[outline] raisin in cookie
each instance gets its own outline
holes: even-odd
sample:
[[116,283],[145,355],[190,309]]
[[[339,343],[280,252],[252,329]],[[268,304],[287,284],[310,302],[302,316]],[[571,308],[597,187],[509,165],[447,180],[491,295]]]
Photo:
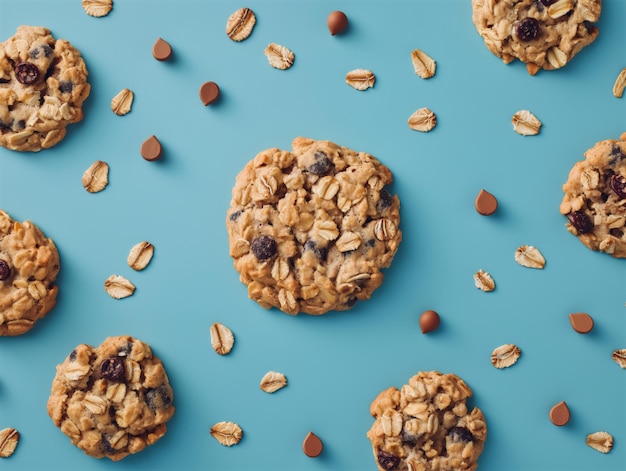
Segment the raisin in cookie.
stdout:
[[383,281],[382,268],[389,267],[401,241],[398,197],[390,194],[386,187],[393,179],[390,170],[371,155],[354,151],[328,141],[319,141],[300,137],[293,141],[291,152],[273,148],[260,152],[237,176],[227,217],[227,226],[231,255],[242,282],[247,285],[249,296],[265,308],[276,307],[288,314],[306,313],[318,315],[333,310],[347,310],[359,300],[367,300]]
[[626,258],[626,132],[617,140],[605,140],[597,143],[584,153],[585,159],[574,164],[567,181],[563,186],[564,196],[560,206],[560,212],[567,217],[566,226],[569,232],[577,236],[584,245],[591,249],[608,253],[617,258]]
[[465,400],[473,395],[471,389],[457,375],[432,372],[421,372],[409,379],[408,383],[399,390],[393,387],[381,392],[370,406],[370,414],[375,417],[375,421],[367,435],[372,444],[374,456],[379,470],[386,471],[396,470],[400,471],[475,470],[478,466],[477,461],[483,449],[487,431],[485,419],[480,409],[474,408],[469,412]]
[[19,151],[37,151],[54,146],[65,137],[67,124],[80,122],[83,118],[82,104],[90,92],[90,86],[87,80],[87,69],[79,51],[66,40],[54,38],[46,27],[20,26],[14,36],[0,44],[0,145],[9,149]]
[[48,413],[57,427],[70,438],[72,443],[89,455],[98,458],[106,457],[116,461],[141,450],[159,440],[167,431],[166,424],[174,414],[173,393],[165,370],[160,360],[153,354],[149,345],[129,336],[108,337],[98,348],[83,344],[76,347],[63,362],[57,366],[47,406]]
[[598,28],[593,24],[599,20],[601,9],[601,0],[472,0],[473,14],[473,21],[478,32],[483,38],[488,49],[508,64],[516,58],[525,63],[529,73],[534,76],[539,69],[552,70],[561,68],[575,56],[580,50],[594,41],[598,34]]
[[23,334],[32,328],[36,321],[44,317],[56,304],[58,287],[53,285],[60,268],[59,254],[53,241],[45,236],[39,228],[29,221],[16,222],[5,212],[0,209],[0,336],[15,336]]

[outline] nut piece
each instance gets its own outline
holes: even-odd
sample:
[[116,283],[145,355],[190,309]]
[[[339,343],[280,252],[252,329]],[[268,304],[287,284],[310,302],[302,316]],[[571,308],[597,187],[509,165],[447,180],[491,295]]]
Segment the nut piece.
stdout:
[[112,99],[111,104],[111,109],[116,115],[121,116],[126,114],[131,111],[132,103],[134,98],[134,94],[130,89],[124,88]]
[[15,450],[19,440],[19,432],[13,428],[6,428],[0,431],[0,458],[7,458],[13,454]]
[[495,290],[495,283],[493,279],[489,273],[479,269],[474,275],[475,286],[483,291],[487,292]]
[[109,167],[106,162],[96,161],[83,173],[82,182],[83,187],[90,193],[94,193],[102,191],[108,185],[108,175]]
[[105,280],[104,285],[104,289],[109,295],[115,299],[120,299],[125,298],[132,295],[135,290],[135,286],[128,280],[125,277],[114,274]]
[[520,110],[513,115],[512,122],[514,131],[521,135],[525,136],[534,135],[538,134],[542,125],[541,121],[534,116],[530,111],[526,110]]
[[153,256],[154,252],[154,246],[148,242],[144,241],[137,244],[132,247],[128,256],[127,260],[128,266],[137,271],[140,271],[146,268],[146,267],[150,262]]
[[603,431],[599,431],[594,433],[587,435],[586,440],[586,444],[592,448],[602,453],[608,453],[612,449],[613,443],[613,439],[612,435],[607,432]]
[[515,256],[515,261],[519,264],[525,267],[539,269],[543,269],[545,266],[545,259],[538,249],[536,247],[527,245],[522,245],[516,249]]
[[624,90],[626,87],[626,68],[622,69],[617,78],[613,87],[613,95],[618,98],[620,98],[623,96]]
[[374,87],[375,81],[375,76],[370,70],[362,69],[356,69],[351,71],[346,74],[346,83],[353,88],[357,90],[363,91],[369,88]]
[[211,346],[218,354],[223,355],[227,354],[231,351],[234,344],[234,336],[231,330],[223,324],[215,322],[210,328]]
[[260,389],[268,393],[273,393],[281,389],[287,385],[287,380],[284,374],[274,371],[270,371],[265,374],[261,380],[260,385]]
[[113,0],[82,0],[82,6],[85,12],[89,15],[95,17],[102,17],[107,15],[112,9]]
[[436,67],[436,62],[429,56],[424,52],[419,49],[412,50],[411,57],[415,72],[419,76],[424,79],[428,79],[435,75]]
[[286,47],[273,43],[271,43],[265,48],[264,53],[268,60],[270,65],[275,68],[282,70],[289,69],[293,64],[295,57],[294,53]]
[[210,434],[221,444],[225,446],[230,446],[235,445],[240,442],[243,432],[240,426],[233,422],[219,422],[210,428]]
[[230,15],[226,24],[226,33],[231,40],[238,42],[248,38],[252,32],[256,22],[256,18],[254,12],[248,8],[241,8]]
[[491,361],[493,366],[499,369],[502,369],[511,366],[517,362],[521,354],[521,351],[519,347],[513,344],[505,344],[500,346],[493,350],[491,357]]
[[622,368],[626,368],[626,349],[617,349],[612,353],[612,357],[615,362]]
[[411,115],[408,120],[408,124],[411,129],[422,132],[428,132],[432,130],[436,125],[437,121],[436,116],[430,109],[426,108],[420,108]]

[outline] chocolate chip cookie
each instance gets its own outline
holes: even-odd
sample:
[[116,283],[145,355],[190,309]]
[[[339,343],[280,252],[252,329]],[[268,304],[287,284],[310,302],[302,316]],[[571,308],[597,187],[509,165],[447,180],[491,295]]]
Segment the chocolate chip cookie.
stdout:
[[564,196],[560,206],[560,212],[567,217],[566,226],[569,232],[577,236],[584,245],[593,250],[605,252],[617,258],[626,258],[626,133],[623,133],[619,140],[605,140],[597,143],[584,153],[585,159],[574,164],[567,181],[563,186]]
[[83,344],[77,346],[62,363],[58,365],[47,404],[47,410],[54,423],[79,448],[89,455],[98,458],[107,457],[114,461],[118,461],[129,455],[142,451],[145,447],[153,444],[167,432],[166,424],[174,414],[173,393],[165,370],[160,360],[153,354],[149,345],[130,336],[108,337],[98,348]]
[[32,328],[37,320],[42,319],[56,304],[58,287],[53,284],[60,269],[59,254],[53,241],[45,236],[37,226],[30,221],[16,222],[5,212],[0,209],[0,336],[15,336],[23,334]]
[[47,28],[33,26],[19,26],[14,36],[0,44],[0,145],[9,149],[19,151],[37,151],[54,146],[65,137],[67,124],[80,122],[83,118],[82,104],[90,92],[90,86],[87,80],[88,72],[84,61],[79,51],[66,40],[54,38]]
[[469,412],[466,401],[473,393],[462,379],[452,374],[442,374],[436,371],[421,372],[409,379],[408,383],[399,390],[394,387],[382,391],[370,405],[370,414],[375,417],[375,421],[367,435],[372,444],[377,466],[380,471],[404,470],[419,471],[444,470],[475,470],[486,439],[487,429],[485,419],[480,409],[474,408]]
[[381,269],[389,267],[401,241],[402,234],[399,228],[399,199],[387,190],[393,179],[391,171],[374,157],[330,142],[299,137],[294,140],[290,151],[273,148],[260,152],[237,176],[226,221],[231,255],[242,282],[247,285],[249,297],[265,308],[275,307],[289,314],[305,313],[318,315],[333,310],[348,310],[359,300],[367,300],[383,281]]
[[472,0],[473,14],[473,21],[478,32],[483,38],[488,49],[507,64],[517,58],[526,64],[527,71],[533,76],[539,69],[552,70],[562,68],[582,49],[594,41],[598,34],[598,28],[594,25],[599,19],[601,12],[601,0]]

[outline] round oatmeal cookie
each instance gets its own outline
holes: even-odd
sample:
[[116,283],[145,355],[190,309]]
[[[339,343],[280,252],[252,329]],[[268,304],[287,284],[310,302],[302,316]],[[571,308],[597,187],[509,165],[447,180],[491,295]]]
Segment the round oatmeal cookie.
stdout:
[[87,80],[87,69],[79,51],[66,40],[54,38],[45,27],[19,26],[15,35],[0,44],[0,145],[11,150],[22,151],[37,151],[54,146],[65,137],[67,124],[80,122],[83,118],[82,104],[90,92],[90,86]]
[[582,49],[594,41],[598,34],[598,28],[594,25],[599,19],[601,12],[601,0],[472,0],[473,20],[478,32],[483,38],[488,49],[507,64],[517,58],[526,64],[527,71],[534,76],[539,69],[552,70],[562,68]]
[[469,412],[466,401],[473,393],[462,379],[452,374],[442,374],[436,371],[421,372],[409,379],[408,384],[402,386],[401,390],[392,387],[381,392],[371,404],[369,413],[376,418],[367,435],[372,444],[377,466],[380,471],[412,471],[475,470],[478,466],[477,461],[483,449],[486,438],[487,430],[485,419],[480,409],[474,408]]
[[563,186],[564,196],[560,206],[560,212],[567,217],[566,226],[569,232],[577,236],[584,245],[593,250],[605,252],[617,258],[626,258],[626,132],[621,135],[619,140],[606,140],[598,142],[584,154],[585,160],[576,162],[570,171],[568,179]]
[[16,222],[5,212],[0,209],[0,336],[15,336],[23,334],[28,331],[56,305],[58,287],[53,285],[60,268],[59,254],[53,241],[45,236],[41,230],[30,221]]
[[145,447],[153,444],[167,432],[166,424],[174,414],[173,393],[165,370],[160,360],[153,354],[149,345],[130,336],[108,337],[98,348],[83,344],[77,346],[62,363],[58,365],[47,404],[47,410],[54,423],[74,444],[88,455],[98,458],[106,457],[114,461],[118,461],[129,455],[142,451]]
[[390,170],[369,154],[357,152],[328,141],[320,141],[300,137],[293,140],[291,152],[273,148],[260,152],[237,176],[227,217],[227,228],[231,255],[242,282],[248,286],[248,295],[265,308],[275,307],[289,314],[303,313],[318,315],[334,310],[348,310],[359,300],[367,300],[383,281],[381,269],[389,267],[401,241],[402,234],[399,228],[399,198],[389,193],[387,187],[393,180]]

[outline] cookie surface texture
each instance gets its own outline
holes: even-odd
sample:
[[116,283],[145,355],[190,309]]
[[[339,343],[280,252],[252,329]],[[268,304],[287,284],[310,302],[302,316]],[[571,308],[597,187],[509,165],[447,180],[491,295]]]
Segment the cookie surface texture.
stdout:
[[626,258],[626,133],[623,133],[619,140],[606,140],[598,142],[584,154],[585,159],[574,164],[563,187],[564,195],[560,207],[560,212],[567,217],[566,226],[569,232],[577,236],[582,243],[590,249],[605,252],[617,258]]
[[0,44],[0,145],[11,150],[22,151],[37,151],[54,146],[65,137],[67,124],[80,122],[83,118],[82,104],[90,93],[90,86],[87,80],[88,72],[84,61],[79,51],[66,40],[54,38],[47,28],[33,26],[19,26],[15,35]]
[[472,0],[473,20],[475,27],[484,40],[488,49],[507,64],[517,59],[525,63],[529,74],[534,75],[539,69],[552,70],[563,67],[582,49],[594,41],[598,34],[598,28],[594,25],[599,19],[601,12],[601,0]]
[[58,288],[54,283],[60,268],[59,254],[54,242],[45,236],[37,226],[30,221],[16,222],[5,212],[0,209],[0,336],[17,336],[29,331],[39,319],[43,318],[56,304]]
[[394,387],[382,391],[371,404],[370,411],[375,420],[367,435],[372,444],[374,455],[378,469],[382,471],[403,470],[434,471],[455,470],[475,470],[478,465],[477,461],[483,449],[488,429],[481,409],[475,408],[469,411],[465,400],[472,396],[472,391],[459,376],[432,371],[421,372],[409,379],[408,383],[399,390]]
[[383,281],[381,269],[389,267],[401,241],[399,199],[389,193],[387,187],[393,180],[390,170],[370,154],[354,151],[331,142],[298,137],[292,142],[292,152],[273,148],[260,152],[237,176],[226,221],[231,255],[242,282],[248,286],[248,296],[265,308],[275,307],[289,314],[303,313],[318,315],[334,310],[338,311],[350,309],[358,300],[367,300]]
[[83,344],[77,346],[62,363],[57,366],[47,405],[48,413],[57,427],[70,438],[71,442],[90,456],[97,458],[107,457],[114,461],[118,461],[127,456],[141,451],[161,438],[167,431],[167,423],[174,413],[173,394],[163,363],[153,354],[149,345],[130,336],[108,337],[98,348]]

